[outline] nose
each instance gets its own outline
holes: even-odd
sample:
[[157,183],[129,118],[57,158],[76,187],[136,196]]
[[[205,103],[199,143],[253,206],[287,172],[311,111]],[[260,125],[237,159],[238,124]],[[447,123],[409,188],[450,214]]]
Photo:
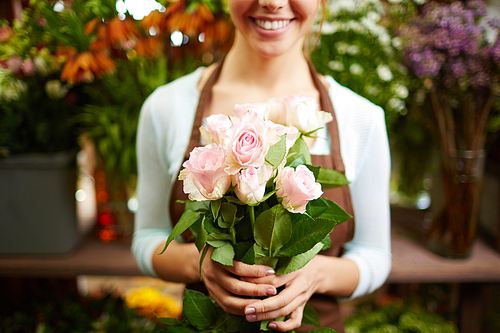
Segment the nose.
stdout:
[[288,2],[288,0],[259,0],[259,5],[268,9],[272,12],[274,12],[279,9],[285,7]]

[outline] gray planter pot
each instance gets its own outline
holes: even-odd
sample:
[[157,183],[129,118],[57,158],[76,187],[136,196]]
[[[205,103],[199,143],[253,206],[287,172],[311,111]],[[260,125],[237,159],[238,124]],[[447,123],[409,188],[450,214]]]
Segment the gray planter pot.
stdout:
[[33,154],[16,156],[0,159],[0,254],[66,254],[71,252],[78,246],[81,237],[77,223],[75,193],[77,176],[76,155],[73,151],[51,154]]

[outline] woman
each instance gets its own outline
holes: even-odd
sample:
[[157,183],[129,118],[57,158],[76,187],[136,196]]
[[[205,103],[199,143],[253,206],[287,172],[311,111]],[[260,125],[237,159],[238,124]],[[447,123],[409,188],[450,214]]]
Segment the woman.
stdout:
[[[304,305],[309,299],[320,315],[322,326],[329,326],[342,333],[343,327],[336,298],[356,297],[371,292],[385,282],[391,267],[388,185],[390,170],[390,159],[383,110],[338,84],[330,77],[319,76],[303,53],[305,37],[313,25],[320,4],[324,6],[324,0],[228,0],[230,14],[236,30],[234,43],[224,60],[207,68],[202,68],[156,90],[145,103],[142,110],[138,132],[138,195],[139,205],[132,248],[139,265],[145,273],[170,281],[190,284],[199,282],[199,254],[194,244],[173,241],[163,255],[157,255],[163,248],[169,233],[182,211],[173,203],[178,196],[179,186],[177,175],[187,153],[200,142],[198,128],[203,118],[218,113],[234,115],[234,104],[261,103],[275,97],[299,95],[316,99],[323,110],[332,112],[335,120],[317,136],[323,136],[328,140],[312,139],[308,141],[313,157],[313,164],[319,164],[345,172],[350,184],[340,189],[324,191],[326,196],[338,203],[355,217],[335,228],[331,235],[332,249],[318,255],[302,269],[287,275],[277,276],[270,267],[235,262],[233,267],[223,266],[207,258],[201,268],[202,280],[209,293],[226,312],[246,316],[247,321],[258,321],[290,315],[287,321],[271,321],[268,327],[281,331],[296,329],[300,332],[308,330],[300,326]],[[244,296],[272,296],[261,300],[255,300]],[[287,287],[277,294],[277,289],[283,286]]]

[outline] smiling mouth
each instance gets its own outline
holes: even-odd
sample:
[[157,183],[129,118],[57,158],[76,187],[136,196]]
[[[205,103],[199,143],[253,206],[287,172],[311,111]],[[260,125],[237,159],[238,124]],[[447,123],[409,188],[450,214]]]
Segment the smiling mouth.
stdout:
[[280,20],[272,21],[256,19],[253,19],[257,26],[258,26],[263,29],[268,30],[277,30],[285,27],[289,25],[291,21],[292,20]]

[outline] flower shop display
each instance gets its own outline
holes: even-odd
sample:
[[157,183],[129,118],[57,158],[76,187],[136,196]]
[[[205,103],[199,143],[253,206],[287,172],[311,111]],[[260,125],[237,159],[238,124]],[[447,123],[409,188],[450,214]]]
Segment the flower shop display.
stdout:
[[[399,56],[402,49],[401,39],[395,36],[391,30],[392,21],[387,19],[389,11],[394,11],[394,7],[398,6],[410,11],[414,6],[413,1],[391,1],[387,3],[377,0],[346,0],[344,1],[329,1],[326,8],[325,21],[320,27],[320,41],[311,54],[311,58],[319,73],[331,75],[335,80],[376,104],[381,106],[386,112],[386,117],[389,127],[400,114],[404,115],[407,111],[405,102],[408,97],[411,86],[407,68],[401,64]],[[404,16],[402,14],[392,16]]]
[[499,82],[499,62],[500,40],[492,41],[487,39],[486,24],[497,30],[499,25],[494,22],[484,23],[486,11],[483,1],[468,1],[447,4],[431,3],[424,6],[421,14],[406,24],[401,29],[401,36],[404,42],[404,61],[407,66],[421,81],[427,97],[426,104],[420,107],[423,119],[433,131],[435,139],[438,142],[445,204],[441,214],[435,216],[430,229],[429,246],[432,251],[444,256],[454,258],[463,258],[468,256],[475,238],[485,152],[485,139],[498,109],[493,107],[500,93]]
[[[333,118],[329,113],[321,111],[314,99],[294,95],[278,99],[271,99],[267,103],[236,105],[235,110],[238,116],[212,115],[207,118],[206,126],[200,127],[201,136],[205,146],[194,148],[179,175],[179,179],[183,181],[183,191],[190,196],[185,211],[168,238],[165,248],[175,239],[189,228],[196,238],[195,243],[201,253],[200,266],[210,247],[214,248],[209,258],[224,265],[232,266],[235,259],[248,264],[261,264],[270,266],[279,274],[287,274],[302,268],[320,251],[330,246],[329,234],[335,226],[352,217],[332,201],[321,196],[324,189],[347,185],[347,180],[343,174],[333,170],[311,165],[311,157],[304,137],[311,136]],[[173,325],[190,325],[203,331],[212,325],[222,325],[227,320],[233,324],[226,332],[237,332],[240,325],[247,327],[244,331],[267,331],[268,320],[258,323],[248,323],[243,318],[221,313],[219,308],[206,296],[187,290],[185,302],[195,302],[204,306],[201,314],[210,319],[205,321],[193,320],[187,303],[184,312],[189,324],[169,321]]]

